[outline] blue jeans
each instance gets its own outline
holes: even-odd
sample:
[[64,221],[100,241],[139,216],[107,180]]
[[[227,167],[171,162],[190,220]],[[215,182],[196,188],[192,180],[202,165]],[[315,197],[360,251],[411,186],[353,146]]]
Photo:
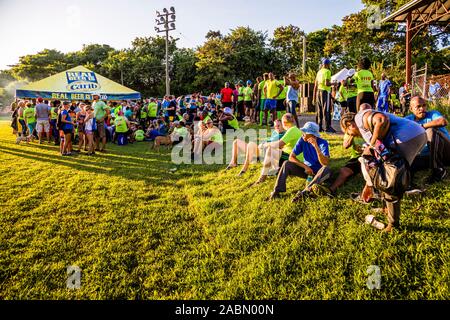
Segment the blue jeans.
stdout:
[[379,96],[377,102],[377,107],[378,111],[385,112],[389,112],[389,108],[388,97],[383,96]]
[[287,112],[290,113],[295,116],[297,115],[296,112],[296,108],[298,103],[297,102],[293,100],[289,100],[288,103],[288,105]]
[[23,119],[19,119],[19,122],[21,126],[22,130],[22,135],[25,136],[27,131],[27,126],[24,120]]

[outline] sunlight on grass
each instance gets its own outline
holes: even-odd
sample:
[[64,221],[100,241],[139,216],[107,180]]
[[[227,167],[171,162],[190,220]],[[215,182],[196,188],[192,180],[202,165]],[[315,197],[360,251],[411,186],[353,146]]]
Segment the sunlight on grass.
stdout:
[[[288,179],[288,192],[282,199],[271,202],[265,200],[274,186],[274,177],[259,187],[250,186],[258,177],[261,164],[254,165],[244,177],[237,177],[238,168],[225,172],[225,165],[204,166],[173,165],[168,151],[155,152],[145,143],[124,146],[108,145],[108,153],[90,157],[83,154],[67,158],[59,157],[57,147],[45,144],[16,145],[7,122],[0,122],[0,227],[0,298],[6,299],[450,299],[450,188],[448,179],[430,188],[423,198],[403,200],[401,221],[403,228],[391,235],[382,234],[364,224],[364,217],[371,212],[370,206],[358,204],[348,198],[349,193],[359,191],[363,183],[360,177],[351,180],[341,191],[336,199],[318,199],[295,205],[290,202],[293,194],[305,184],[303,178]],[[337,172],[350,155],[341,149],[341,136],[326,136],[330,141],[333,169]],[[80,291],[66,289],[66,268],[72,264],[82,269],[82,283]],[[366,268],[376,264],[381,269],[382,285],[380,290],[368,290]],[[419,184],[425,178],[422,174],[417,176]]]

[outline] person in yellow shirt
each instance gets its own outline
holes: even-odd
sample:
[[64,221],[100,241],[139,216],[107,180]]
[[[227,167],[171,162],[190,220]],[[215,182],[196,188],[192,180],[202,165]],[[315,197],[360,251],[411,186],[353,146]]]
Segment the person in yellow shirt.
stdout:
[[319,126],[319,132],[323,132],[323,123],[325,120],[326,130],[324,130],[328,133],[337,133],[331,126],[332,122],[332,118],[331,87],[331,81],[330,60],[327,58],[322,58],[322,65],[321,69],[317,73],[314,87],[313,96],[313,102],[316,106],[316,122]]
[[263,125],[267,124],[268,111],[270,111],[272,115],[272,121],[275,121],[277,118],[277,102],[278,98],[283,91],[284,87],[281,83],[276,80],[273,73],[269,73],[269,78],[266,82],[264,86],[264,93],[266,97],[266,101],[264,107],[264,116]]
[[375,98],[374,93],[376,90],[374,83],[374,77],[371,71],[369,70],[371,66],[371,61],[367,57],[363,57],[358,64],[358,70],[353,77],[352,80],[357,86],[357,98],[356,107],[358,112],[360,105],[365,103],[370,104],[373,109],[375,106]]

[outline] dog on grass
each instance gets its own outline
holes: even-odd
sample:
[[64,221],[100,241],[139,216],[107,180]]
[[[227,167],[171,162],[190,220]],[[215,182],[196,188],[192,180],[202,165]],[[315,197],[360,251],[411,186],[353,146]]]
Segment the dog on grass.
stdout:
[[160,146],[162,145],[166,146],[168,150],[171,148],[173,143],[170,136],[159,136],[155,138],[153,146],[153,149],[157,150],[159,153]]

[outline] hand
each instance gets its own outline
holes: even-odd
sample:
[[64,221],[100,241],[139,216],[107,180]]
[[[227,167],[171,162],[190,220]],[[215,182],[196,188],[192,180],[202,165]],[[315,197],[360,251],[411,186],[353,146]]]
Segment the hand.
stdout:
[[364,202],[370,202],[373,197],[374,193],[373,192],[373,187],[370,187],[366,185],[363,190],[361,196]]
[[311,144],[315,147],[317,147],[317,137],[313,136],[311,137],[309,137],[306,141]]
[[445,127],[447,124],[447,122],[445,118],[443,117],[436,119],[435,121],[438,127]]
[[309,167],[305,168],[305,173],[309,176],[314,176],[314,174],[313,170]]

